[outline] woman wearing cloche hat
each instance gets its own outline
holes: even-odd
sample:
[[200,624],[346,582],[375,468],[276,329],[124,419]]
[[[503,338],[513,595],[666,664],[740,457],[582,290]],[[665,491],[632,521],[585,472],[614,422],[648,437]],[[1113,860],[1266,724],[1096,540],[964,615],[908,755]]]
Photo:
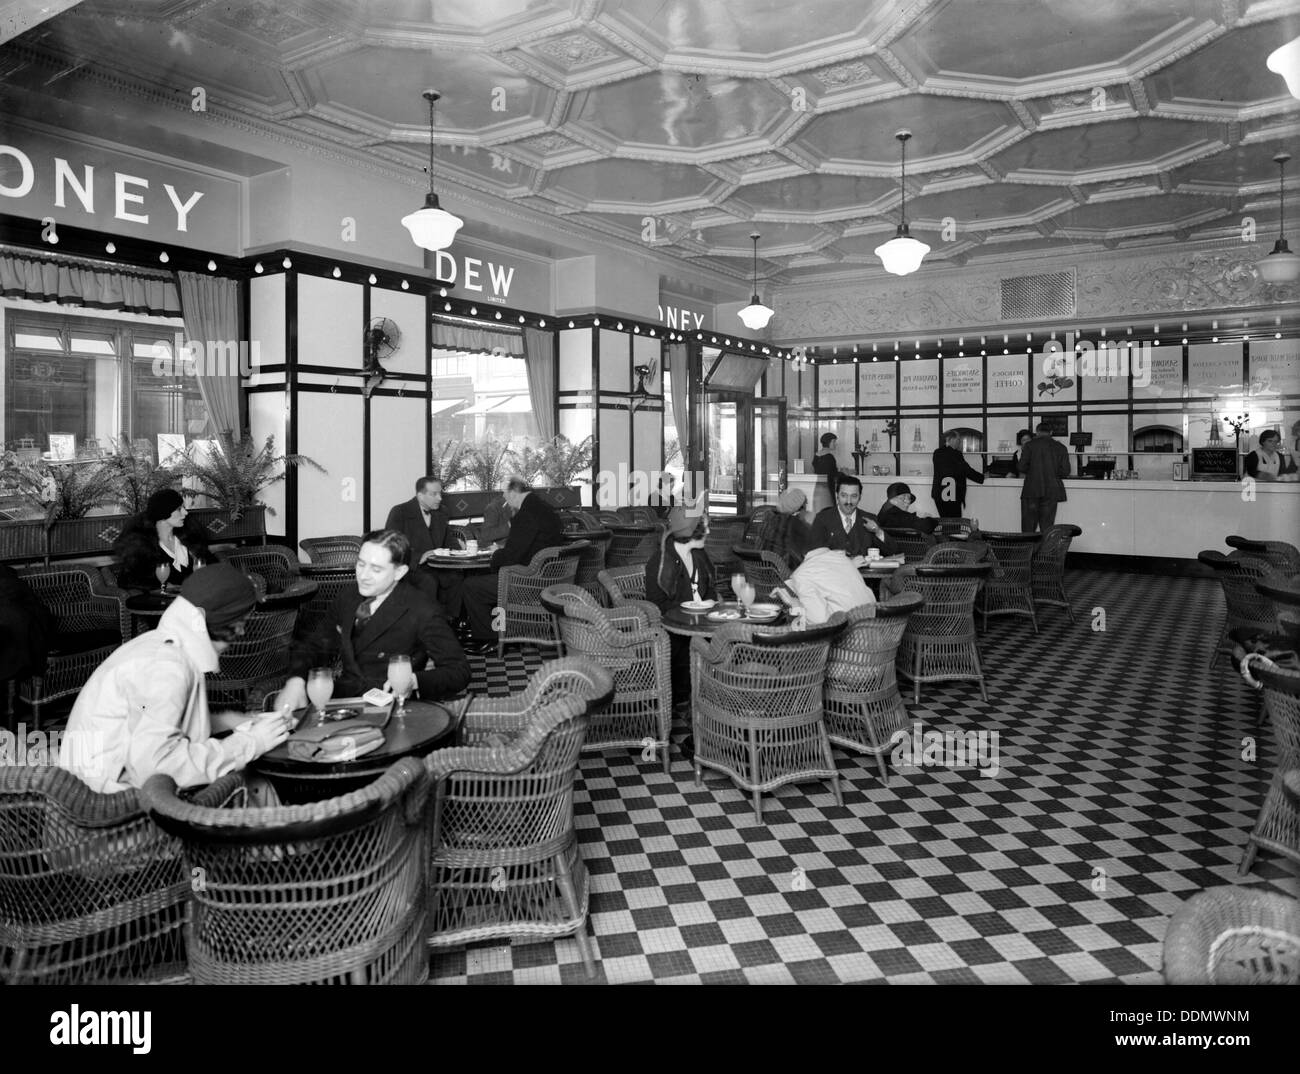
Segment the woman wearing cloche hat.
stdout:
[[120,562],[118,570],[119,585],[123,588],[151,588],[157,585],[155,568],[164,563],[170,567],[170,583],[180,584],[192,574],[198,566],[215,560],[207,544],[208,535],[202,527],[187,519],[188,514],[181,493],[171,489],[162,489],[150,496],[145,509],[120,536],[113,549]]

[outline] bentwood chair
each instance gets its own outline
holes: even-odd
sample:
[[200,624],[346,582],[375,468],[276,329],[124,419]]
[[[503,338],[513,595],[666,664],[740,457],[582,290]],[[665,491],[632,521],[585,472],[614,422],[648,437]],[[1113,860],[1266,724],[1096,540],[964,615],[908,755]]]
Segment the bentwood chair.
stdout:
[[[151,821],[137,790],[101,795],[52,760],[45,764],[0,768],[0,980],[7,984],[77,985],[172,980],[183,984],[186,973],[184,930],[191,878],[182,865],[180,845]],[[196,801],[217,804],[239,784],[239,776],[227,776],[196,795]]]
[[823,693],[829,648],[846,626],[845,614],[839,612],[825,625],[801,631],[780,627],[763,628],[741,623],[726,623],[708,640],[698,636],[691,638],[693,727],[695,782],[700,786],[703,767],[726,774],[742,789],[751,792],[756,823],[762,820],[761,795],[790,783],[818,779],[830,780],[837,804],[844,804],[824,718]]
[[1256,584],[1270,576],[1271,572],[1264,561],[1238,551],[1226,556],[1214,549],[1198,553],[1198,561],[1214,570],[1223,591],[1226,608],[1224,623],[1215,646],[1209,666],[1213,669],[1221,653],[1233,651],[1228,636],[1231,632],[1268,634],[1274,631],[1275,618],[1271,600],[1257,591]]
[[193,885],[191,919],[187,928],[190,973],[197,984],[420,984],[428,978],[428,961],[425,946],[427,876],[423,848],[428,779],[419,759],[400,759],[374,782],[352,793],[311,804],[268,808],[209,808],[181,800],[170,777],[158,774],[147,781],[141,794],[158,825],[182,844],[187,889],[190,876],[202,879]]
[[589,546],[586,541],[579,541],[568,545],[543,549],[534,556],[528,566],[506,566],[497,575],[497,608],[501,609],[498,628],[498,658],[503,658],[506,644],[516,642],[545,646],[556,646],[560,643],[554,615],[540,603],[540,593],[550,585],[573,584],[583,555]]
[[925,601],[919,593],[905,592],[885,601],[850,609],[845,630],[832,644],[827,662],[824,691],[825,722],[830,742],[842,747],[875,756],[882,781],[888,780],[884,757],[891,747],[893,734],[908,727],[908,714],[898,689],[895,668],[897,650],[910,616],[921,608]]
[[1064,572],[1066,559],[1073,539],[1082,534],[1082,528],[1071,524],[1057,524],[1052,526],[1042,535],[1041,542],[1032,557],[1031,567],[1032,592],[1034,605],[1043,604],[1064,607],[1072,624],[1075,620],[1071,603],[1064,586]]
[[610,609],[602,608],[588,592],[577,586],[551,586],[540,595],[543,603],[557,614],[559,632],[567,655],[592,660],[613,674],[614,696],[610,703],[591,715],[584,751],[601,751],[616,747],[659,750],[665,776],[670,770],[671,684],[670,639],[662,627],[658,609],[645,600]]
[[617,607],[631,600],[645,600],[646,586],[646,574],[644,565],[631,565],[620,567],[609,567],[599,572],[598,579],[606,594],[611,606]]
[[930,549],[936,542],[934,536],[913,529],[888,527],[884,531],[895,547],[904,554],[906,564],[921,563]]
[[105,589],[99,571],[92,567],[39,568],[20,572],[21,577],[55,618],[57,626],[44,671],[19,682],[16,695],[30,706],[34,728],[40,728],[42,706],[57,699],[78,693],[99,665],[123,642],[124,606],[117,596]]
[[[523,695],[497,699],[477,697],[470,704],[464,723],[465,745],[431,752],[424,762],[434,784],[428,830],[429,894],[428,944],[433,950],[500,938],[543,940],[574,935],[588,978],[596,974],[586,930],[589,884],[574,826],[573,787],[591,706],[603,703],[613,691],[613,681],[605,670],[587,660],[569,658],[544,665],[538,676],[548,675],[557,682],[548,688],[531,684]],[[555,675],[556,664],[567,669]]]
[[983,531],[980,538],[988,545],[992,558],[992,569],[978,596],[978,605],[983,617],[982,630],[987,631],[989,616],[1017,615],[1029,618],[1036,634],[1038,630],[1033,592],[1032,561],[1042,539],[1040,534],[1014,533],[995,533]]
[[1253,830],[1248,838],[1238,870],[1240,877],[1249,873],[1258,849],[1269,850],[1300,864],[1300,674],[1278,668],[1272,661],[1258,653],[1250,653],[1242,660],[1242,672],[1250,685],[1263,691],[1265,707],[1273,728],[1277,752],[1276,766],[1265,801]]
[[953,566],[916,565],[914,572],[903,580],[905,590],[919,593],[925,600],[924,607],[912,613],[900,642],[896,663],[897,672],[914,683],[914,703],[919,704],[921,683],[972,679],[979,683],[983,700],[988,701],[976,638],[973,609],[977,591],[992,569],[988,562]]
[[773,589],[789,578],[791,573],[784,557],[770,551],[758,551],[738,544],[732,550],[734,556],[738,561],[746,581],[755,587],[756,600],[768,601]]
[[287,590],[302,577],[299,563],[296,556],[288,549],[282,546],[268,544],[229,552],[222,555],[222,562],[230,564],[247,573],[256,573],[265,579],[268,594],[278,594]]
[[1290,543],[1281,541],[1254,540],[1238,536],[1228,536],[1225,541],[1227,545],[1247,555],[1264,560],[1271,569],[1287,574],[1300,574],[1300,550]]
[[1167,985],[1300,985],[1300,901],[1287,895],[1258,889],[1226,886],[1196,892],[1171,916],[1163,944],[1163,974]]
[[363,539],[359,536],[340,535],[300,540],[299,545],[309,558],[312,564],[324,567],[339,567],[354,568]]

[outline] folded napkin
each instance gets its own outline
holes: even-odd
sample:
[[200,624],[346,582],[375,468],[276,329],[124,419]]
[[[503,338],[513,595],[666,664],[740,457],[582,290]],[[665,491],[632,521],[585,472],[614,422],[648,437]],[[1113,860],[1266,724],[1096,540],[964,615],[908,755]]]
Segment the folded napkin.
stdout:
[[382,729],[363,719],[354,719],[325,724],[296,732],[288,739],[288,752],[293,759],[327,763],[352,760],[365,755],[380,747],[384,741],[384,733]]

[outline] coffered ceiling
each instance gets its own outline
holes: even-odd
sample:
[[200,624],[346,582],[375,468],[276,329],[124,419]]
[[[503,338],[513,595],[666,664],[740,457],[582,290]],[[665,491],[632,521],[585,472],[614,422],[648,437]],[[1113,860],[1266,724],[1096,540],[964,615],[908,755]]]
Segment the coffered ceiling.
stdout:
[[908,128],[907,214],[913,234],[933,246],[927,264],[1174,243],[1239,234],[1243,215],[1255,216],[1263,238],[1277,229],[1275,153],[1297,139],[1300,105],[1264,62],[1273,49],[1300,34],[1300,5],[1291,0],[373,0],[85,0],[0,47],[0,73],[9,84],[58,95],[62,78],[101,80],[112,94],[173,95],[183,103],[196,83],[207,88],[209,108],[274,134],[391,166],[420,182],[428,148],[423,88],[439,88],[436,178],[445,205],[455,211],[458,188],[506,200],[516,214],[561,220],[577,246],[591,232],[688,261],[729,281],[748,278],[752,230],[760,230],[760,275],[787,283],[880,269],[872,249],[893,234],[901,207],[896,129]]

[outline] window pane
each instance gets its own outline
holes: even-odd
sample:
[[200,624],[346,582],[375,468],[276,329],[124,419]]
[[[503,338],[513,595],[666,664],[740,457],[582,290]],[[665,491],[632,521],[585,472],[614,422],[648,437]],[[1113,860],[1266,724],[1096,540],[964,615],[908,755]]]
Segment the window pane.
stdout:
[[49,350],[62,352],[62,342],[58,335],[35,329],[29,330],[20,329],[15,332],[15,345],[19,348],[38,350]]
[[70,349],[74,353],[111,356],[117,354],[112,336],[93,336],[80,333],[76,333],[70,339]]
[[433,443],[437,444],[449,440],[465,441],[477,446],[494,439],[516,450],[536,442],[538,429],[529,394],[524,362],[510,357],[466,353],[450,354],[435,352],[432,361],[432,411]]

